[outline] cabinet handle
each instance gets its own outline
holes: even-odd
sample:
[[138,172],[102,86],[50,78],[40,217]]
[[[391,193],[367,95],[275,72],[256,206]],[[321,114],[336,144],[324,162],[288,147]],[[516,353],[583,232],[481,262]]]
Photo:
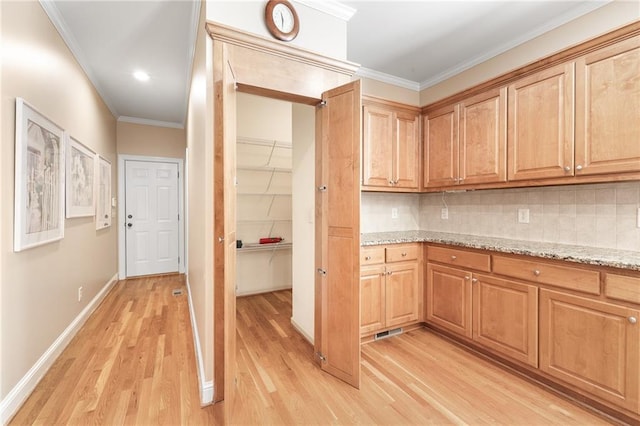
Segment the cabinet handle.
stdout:
[[636,324],[637,322],[637,318],[633,316],[631,316],[628,318],[628,322],[631,324]]
[[541,272],[541,271],[536,269],[536,270],[533,271],[533,273],[535,276],[539,276]]
[[451,256],[451,260],[456,260],[457,258],[457,256],[453,255]]
[[569,166],[565,166],[564,169],[566,172],[570,172],[571,168]]
[[464,278],[465,280],[469,280],[470,278],[470,276],[465,276]]
[[401,253],[402,258],[403,257],[406,257],[408,255],[406,254],[408,253],[405,252]]
[[472,283],[477,283],[478,281],[478,279],[477,278],[473,278],[472,281]]
[[365,256],[365,260],[367,261],[371,260],[371,256]]
[[578,165],[574,168],[578,171],[580,171],[584,168],[583,167],[582,165]]

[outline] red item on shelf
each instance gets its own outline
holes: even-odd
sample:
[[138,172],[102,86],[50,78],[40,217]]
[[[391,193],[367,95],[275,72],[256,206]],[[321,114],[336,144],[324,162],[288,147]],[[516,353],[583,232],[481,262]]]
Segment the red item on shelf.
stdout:
[[267,244],[278,243],[282,241],[284,239],[280,237],[267,237],[265,238],[260,238],[259,241],[260,244]]

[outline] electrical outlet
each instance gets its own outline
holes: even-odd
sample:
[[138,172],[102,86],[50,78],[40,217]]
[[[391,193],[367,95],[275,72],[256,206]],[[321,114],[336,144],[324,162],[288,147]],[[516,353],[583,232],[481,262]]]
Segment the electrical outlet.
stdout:
[[83,296],[83,287],[81,286],[79,287],[78,288],[78,302],[80,302],[82,300]]
[[397,219],[398,217],[398,208],[392,208],[391,211],[391,218],[393,219]]
[[445,207],[441,209],[441,219],[448,220],[448,208]]
[[529,209],[518,209],[518,223],[522,223],[526,224],[529,223]]

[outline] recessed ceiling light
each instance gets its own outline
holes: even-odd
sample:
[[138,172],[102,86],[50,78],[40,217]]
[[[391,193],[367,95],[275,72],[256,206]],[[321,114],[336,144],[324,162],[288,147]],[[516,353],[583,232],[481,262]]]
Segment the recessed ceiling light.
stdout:
[[133,73],[134,78],[135,78],[140,81],[147,81],[150,79],[150,75],[144,71],[138,70]]

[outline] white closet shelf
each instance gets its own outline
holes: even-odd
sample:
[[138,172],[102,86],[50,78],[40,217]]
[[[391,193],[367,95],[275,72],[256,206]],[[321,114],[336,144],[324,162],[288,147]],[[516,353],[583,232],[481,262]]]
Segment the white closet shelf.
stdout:
[[283,168],[264,166],[237,166],[237,170],[248,171],[266,172],[287,173],[292,173],[292,169],[288,168]]
[[290,249],[292,248],[292,243],[289,242],[285,243],[272,243],[268,244],[250,243],[243,244],[243,247],[237,249],[237,252],[267,251]]
[[293,220],[291,219],[244,219],[242,220],[238,220],[235,222],[240,223],[263,223],[282,222],[290,222]]
[[264,192],[266,193],[258,192],[239,192],[238,190],[237,195],[248,196],[290,196],[293,194],[289,193],[274,193]]
[[292,149],[292,142],[266,139],[255,138],[245,137],[237,137],[236,142],[240,144],[252,145],[274,147]]

